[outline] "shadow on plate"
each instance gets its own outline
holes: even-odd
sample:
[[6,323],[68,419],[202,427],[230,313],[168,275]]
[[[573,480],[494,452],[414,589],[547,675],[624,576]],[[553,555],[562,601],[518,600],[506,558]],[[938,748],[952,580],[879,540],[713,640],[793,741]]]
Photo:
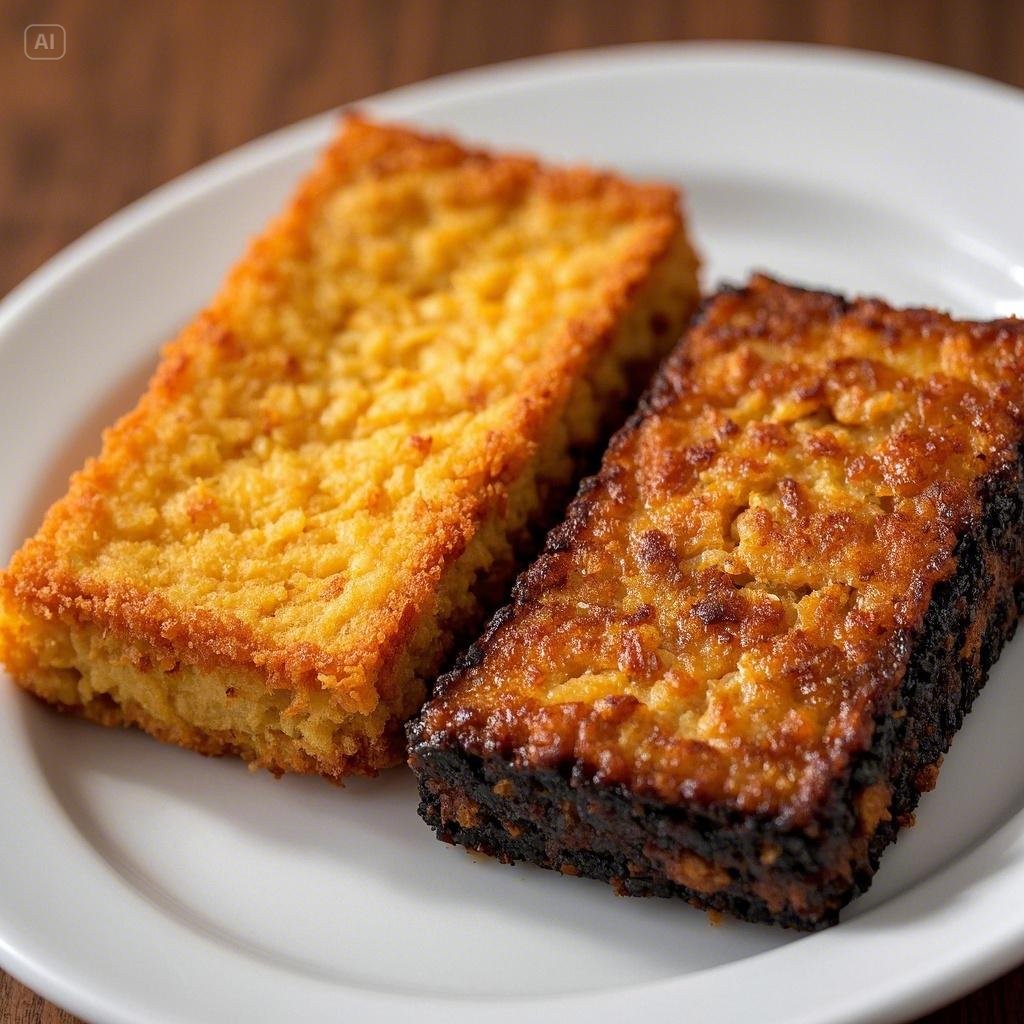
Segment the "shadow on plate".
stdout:
[[[560,875],[528,865],[509,866],[439,843],[416,815],[417,797],[413,775],[402,767],[338,788],[316,778],[274,778],[249,771],[233,759],[211,760],[158,744],[140,734],[120,733],[56,715],[26,698],[23,719],[48,782],[77,831],[136,890],[184,923],[249,954],[310,976],[394,990],[398,962],[387,971],[386,935],[397,928],[437,938],[418,954],[429,965],[411,991],[464,995],[464,981],[445,980],[461,950],[493,948],[490,968],[474,981],[479,993],[514,997],[537,987],[538,957],[551,975],[547,991],[602,988],[689,973],[759,954],[800,938],[795,934],[729,920],[713,928],[705,915],[674,901],[621,899],[602,883]],[[316,918],[306,929],[332,935],[334,951],[311,950],[301,935],[288,942],[279,899],[265,885],[292,886],[291,913]],[[382,947],[381,970],[354,969],[345,947],[357,941]],[[365,930],[361,937],[329,923],[359,915]],[[224,898],[197,899],[219,886]],[[231,874],[248,871],[252,884]],[[376,900],[381,913],[368,914]]]

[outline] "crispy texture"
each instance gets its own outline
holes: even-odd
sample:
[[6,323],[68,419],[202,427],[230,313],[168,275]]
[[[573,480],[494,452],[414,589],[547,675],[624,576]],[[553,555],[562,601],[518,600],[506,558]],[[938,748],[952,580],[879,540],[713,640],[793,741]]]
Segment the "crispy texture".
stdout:
[[285,212],[251,247],[209,307],[169,345],[139,406],[105,434],[101,456],[89,462],[11,563],[0,588],[0,656],[21,684],[55,705],[107,724],[130,724],[205,753],[235,752],[274,771],[311,771],[335,778],[396,763],[403,755],[401,723],[418,708],[456,638],[479,625],[530,546],[531,538],[643,375],[668,346],[697,301],[696,260],[686,240],[675,191],[582,169],[550,169],[524,157],[489,155],[444,139],[350,117]]
[[720,293],[665,365],[638,412],[612,442],[598,476],[585,482],[568,515],[481,640],[443,682],[411,732],[412,763],[421,776],[422,813],[445,839],[614,881],[623,892],[672,894],[750,918],[810,928],[832,923],[842,905],[868,885],[882,850],[912,811],[1017,618],[1022,552],[1021,446],[1024,398],[1024,321],[965,323],[928,310],[895,310],[876,300],[846,301],[756,277],[746,289]]

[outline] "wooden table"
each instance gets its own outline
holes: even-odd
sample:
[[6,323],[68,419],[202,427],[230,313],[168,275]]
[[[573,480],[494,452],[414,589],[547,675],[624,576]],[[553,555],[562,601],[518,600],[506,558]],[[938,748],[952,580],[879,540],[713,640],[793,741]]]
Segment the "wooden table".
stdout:
[[[886,51],[956,66],[1024,87],[1024,2],[991,0],[564,0],[318,0],[176,0],[161,4],[139,0],[8,0],[0,12],[0,252],[0,293],[4,293],[54,253],[114,211],[182,172],[263,133],[344,102],[438,74],[512,58],[576,48],[645,41],[711,38],[789,40],[843,45]],[[1024,971],[1022,967],[926,1019],[929,1024],[1017,1024],[1024,1019]],[[0,973],[0,1023],[69,1022],[75,1019]],[[59,24],[66,30],[67,53],[60,61],[30,61],[23,56],[24,28],[37,23]]]

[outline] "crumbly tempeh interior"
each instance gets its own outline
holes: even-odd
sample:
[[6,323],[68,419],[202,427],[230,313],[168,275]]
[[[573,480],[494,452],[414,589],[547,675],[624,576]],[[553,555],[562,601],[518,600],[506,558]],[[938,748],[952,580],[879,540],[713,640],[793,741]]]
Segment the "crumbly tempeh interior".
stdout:
[[235,752],[274,771],[371,772],[402,758],[401,722],[418,708],[453,642],[492,608],[555,496],[566,487],[644,371],[664,352],[697,300],[696,260],[686,240],[674,191],[580,169],[548,169],[527,158],[494,156],[434,137],[351,117],[283,215],[251,247],[210,306],[168,346],[139,406],[105,434],[102,454],[83,469],[6,571],[0,602],[0,655],[16,678],[44,699],[108,724],[127,723],[207,753]]
[[882,848],[909,814],[1018,616],[1014,594],[1024,569],[1020,453],[1024,400],[1024,321],[966,323],[926,310],[895,310],[874,299],[851,302],[757,278],[745,289],[720,293],[663,368],[639,412],[612,442],[599,475],[588,482],[485,636],[446,680],[412,731],[412,761],[421,775],[422,812],[444,837],[498,853],[614,880],[625,891],[677,894],[755,919],[812,927],[834,920],[839,907],[869,882]]

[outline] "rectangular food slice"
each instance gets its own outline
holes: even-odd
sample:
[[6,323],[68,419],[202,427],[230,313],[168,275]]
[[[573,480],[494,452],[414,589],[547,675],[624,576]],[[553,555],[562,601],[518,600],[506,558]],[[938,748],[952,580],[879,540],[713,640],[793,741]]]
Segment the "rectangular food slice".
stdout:
[[141,403],[105,435],[101,454],[72,479],[70,489],[12,561],[0,587],[0,657],[21,684],[55,706],[108,725],[135,724],[157,737],[210,754],[234,752],[275,772],[371,773],[404,757],[403,721],[418,709],[455,639],[481,626],[562,492],[690,312],[697,295],[696,260],[686,238],[674,190],[581,169],[550,169],[524,157],[488,155],[445,139],[351,117],[286,210],[252,246],[209,306],[168,346]]
[[869,885],[883,850],[911,815],[1017,619],[1024,562],[1024,496],[1021,459],[1024,424],[1024,321],[960,322],[930,310],[895,310],[877,300],[850,301],[756,277],[745,289],[719,292],[665,364],[638,411],[611,443],[598,476],[588,480],[505,608],[449,675],[410,731],[411,763],[420,777],[421,813],[442,839],[498,856],[610,881],[622,894],[671,896],[754,920],[812,930],[835,922],[840,908]]

